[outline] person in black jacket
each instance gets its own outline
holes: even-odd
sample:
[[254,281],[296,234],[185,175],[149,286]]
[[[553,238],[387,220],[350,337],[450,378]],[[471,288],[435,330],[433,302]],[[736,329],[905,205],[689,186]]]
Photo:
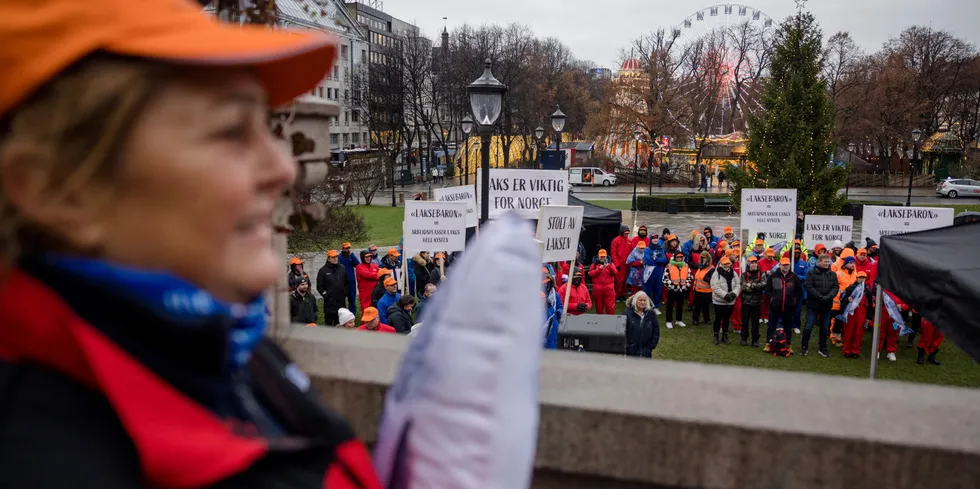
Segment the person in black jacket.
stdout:
[[414,295],[421,296],[425,290],[425,285],[431,282],[431,270],[433,265],[433,261],[430,257],[428,251],[422,251],[413,257],[411,265],[414,269],[416,291],[412,291]]
[[828,357],[827,343],[834,299],[839,291],[838,278],[835,272],[830,269],[830,256],[824,248],[817,260],[817,266],[808,273],[804,285],[807,295],[807,307],[806,318],[802,340],[801,354],[806,356],[808,352],[808,346],[812,331],[815,325],[819,323],[818,350],[821,356]]
[[410,295],[402,295],[395,304],[391,305],[387,311],[387,324],[395,329],[396,333],[405,334],[410,332],[413,324],[412,315],[412,311],[416,303],[416,299]]
[[318,310],[316,299],[309,291],[309,281],[306,279],[301,279],[295,290],[290,295],[290,322],[310,325],[316,323]]
[[318,293],[322,296],[325,325],[334,326],[338,324],[338,311],[341,307],[345,307],[348,294],[349,283],[346,273],[346,268],[339,263],[339,253],[335,250],[330,250],[327,254],[327,262],[318,272],[316,285]]
[[660,329],[658,321],[652,310],[652,302],[644,292],[640,291],[629,298],[626,303],[626,355],[639,357],[650,358],[660,339]]
[[[769,325],[767,329],[767,340],[772,338],[776,331],[780,319],[787,325],[793,325],[792,316],[795,311],[797,301],[801,299],[803,291],[801,281],[791,268],[790,260],[787,256],[780,260],[779,265],[767,278],[765,291],[769,301]],[[784,329],[787,338],[787,342],[791,344],[792,332],[791,328]]]
[[759,347],[760,333],[759,329],[763,292],[766,287],[766,281],[767,275],[760,270],[758,263],[758,256],[750,255],[747,259],[747,269],[742,276],[741,290],[742,304],[741,315],[742,319],[741,346],[747,346],[751,329],[751,347]]

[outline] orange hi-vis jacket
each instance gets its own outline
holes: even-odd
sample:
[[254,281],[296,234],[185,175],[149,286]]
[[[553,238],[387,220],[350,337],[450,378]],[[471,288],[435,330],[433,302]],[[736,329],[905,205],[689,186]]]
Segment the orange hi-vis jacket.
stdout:
[[694,278],[694,282],[695,292],[702,293],[711,293],[712,290],[709,282],[707,278],[708,273],[714,269],[712,266],[707,268],[703,268],[695,272]]
[[837,273],[839,289],[838,294],[834,297],[832,310],[840,310],[841,306],[840,299],[841,292],[855,282],[857,277],[857,271],[849,271],[842,268],[835,273]]
[[691,284],[690,268],[686,264],[679,268],[672,264],[668,264],[667,268],[665,269],[663,283],[670,291],[679,292],[684,292],[688,291]]

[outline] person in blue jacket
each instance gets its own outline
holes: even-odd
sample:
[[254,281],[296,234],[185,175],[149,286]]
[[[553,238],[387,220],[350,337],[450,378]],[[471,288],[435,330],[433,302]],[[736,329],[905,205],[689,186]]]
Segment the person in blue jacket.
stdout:
[[[415,296],[416,284],[415,268],[410,261],[407,267],[409,287],[408,290],[411,291],[411,295]],[[405,255],[403,247],[404,237],[402,237],[399,243],[398,250],[400,254],[398,260],[398,264],[401,268],[402,264],[402,260],[405,259]],[[407,259],[411,260],[411,256]]]
[[544,349],[558,349],[558,331],[563,307],[562,300],[556,292],[554,278],[545,271],[548,269],[543,269],[544,275],[542,286],[542,295],[546,308],[544,329],[545,328]]
[[709,250],[714,250],[717,246],[718,242],[720,241],[720,237],[714,235],[713,231],[711,227],[705,227],[702,234],[704,235],[708,242],[709,246]]
[[397,291],[397,283],[395,279],[389,277],[384,280],[385,293],[378,302],[378,307],[377,305],[380,323],[387,324],[387,311],[392,305],[396,304],[401,296]]
[[656,237],[651,237],[651,244],[646,250],[644,254],[644,259],[645,273],[647,267],[653,267],[652,272],[644,283],[643,290],[652,301],[654,310],[656,314],[660,314],[659,308],[662,297],[662,291],[663,287],[662,278],[666,266],[669,261],[660,244],[661,240]]
[[344,241],[339,258],[339,263],[345,267],[347,272],[347,277],[349,285],[347,301],[347,310],[356,311],[358,306],[357,297],[357,288],[355,274],[355,267],[359,265],[361,261],[351,252],[351,243]]

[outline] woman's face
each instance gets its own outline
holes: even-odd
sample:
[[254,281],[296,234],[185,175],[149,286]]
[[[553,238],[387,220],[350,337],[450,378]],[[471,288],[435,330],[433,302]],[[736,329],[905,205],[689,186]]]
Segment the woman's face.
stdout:
[[635,306],[638,311],[642,311],[646,309],[647,307],[647,298],[645,297],[638,297],[635,302]]
[[276,282],[282,261],[272,247],[273,212],[279,199],[295,178],[296,166],[270,133],[264,91],[255,77],[243,71],[217,71],[204,73],[172,83],[150,102],[134,126],[121,155],[121,174],[115,184],[116,196],[102,223],[101,252],[110,261],[140,268],[166,270],[186,279],[218,297],[232,302],[251,299]]

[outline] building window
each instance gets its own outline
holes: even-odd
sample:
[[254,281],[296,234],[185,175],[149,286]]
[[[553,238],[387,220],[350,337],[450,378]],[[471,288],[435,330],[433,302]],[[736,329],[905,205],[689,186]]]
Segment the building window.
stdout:
[[355,110],[353,112],[352,110],[351,117],[352,121],[356,123],[360,122],[359,117],[359,111]]
[[349,143],[349,136],[351,136],[347,133],[344,133],[343,136],[343,142],[344,146],[347,146]]
[[361,143],[360,142],[360,134],[358,133],[351,133],[352,143],[357,144]]
[[319,97],[322,98],[324,97],[323,87],[321,85],[319,88],[318,86]]
[[345,94],[344,99],[345,102],[349,101],[349,90],[345,90],[344,93]]
[[363,62],[367,60],[368,59],[367,52],[366,50],[361,50],[361,58],[360,62]]
[[349,111],[345,111],[344,116],[345,122],[345,126],[349,126],[350,118],[350,113]]
[[341,58],[346,60],[348,57],[348,46],[342,44],[341,49]]
[[338,142],[338,135],[336,134],[331,134],[330,137],[330,142],[332,146],[337,146]]

